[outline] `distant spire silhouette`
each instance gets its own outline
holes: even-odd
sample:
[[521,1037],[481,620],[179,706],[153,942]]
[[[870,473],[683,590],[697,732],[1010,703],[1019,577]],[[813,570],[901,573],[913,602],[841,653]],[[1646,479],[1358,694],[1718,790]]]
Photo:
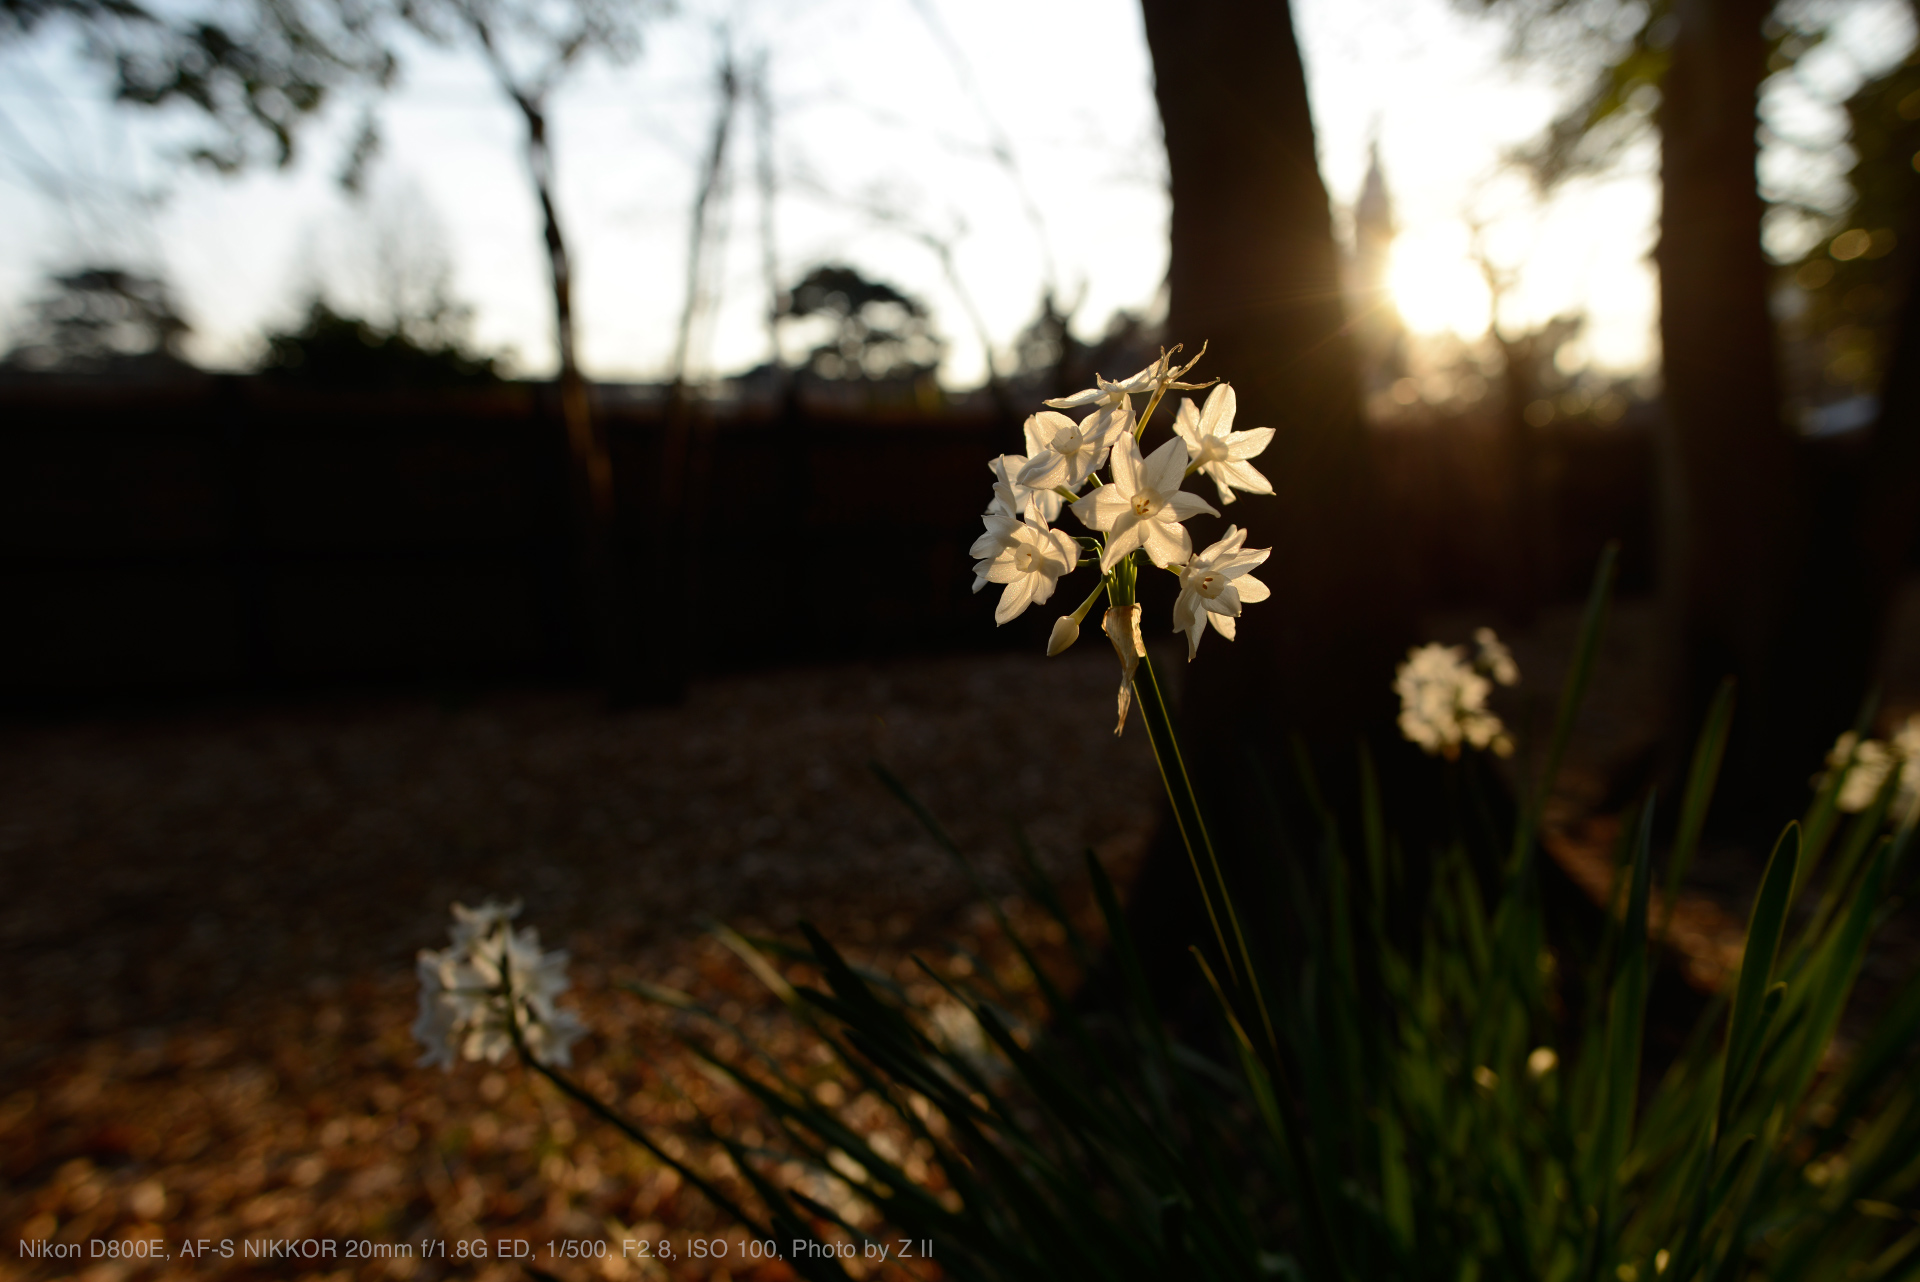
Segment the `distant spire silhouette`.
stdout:
[[1392,299],[1388,281],[1392,244],[1397,232],[1391,197],[1382,165],[1377,124],[1369,141],[1369,163],[1354,210],[1354,250],[1351,304],[1364,384],[1369,392],[1380,391],[1407,374],[1407,359],[1404,326]]

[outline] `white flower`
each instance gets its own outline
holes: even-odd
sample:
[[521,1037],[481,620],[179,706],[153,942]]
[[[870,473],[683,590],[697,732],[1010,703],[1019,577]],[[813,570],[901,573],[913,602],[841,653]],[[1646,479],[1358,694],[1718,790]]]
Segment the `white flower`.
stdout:
[[1095,405],[1105,408],[1126,404],[1128,395],[1148,393],[1156,386],[1166,360],[1164,353],[1162,357],[1126,380],[1110,381],[1097,374],[1095,378],[1096,386],[1065,397],[1048,399],[1043,403],[1057,409],[1076,408],[1087,405]]
[[1047,488],[1036,488],[1022,483],[1017,479],[1030,460],[1024,455],[1008,454],[990,460],[988,465],[995,477],[994,492],[996,506],[1022,518],[1031,516],[1049,524],[1057,520],[1063,501],[1060,495]]
[[1431,644],[1410,650],[1407,660],[1397,668],[1393,687],[1403,703],[1398,723],[1405,736],[1429,753],[1457,758],[1462,742],[1476,748],[1491,748],[1499,755],[1509,755],[1514,748],[1499,718],[1484,706],[1493,684],[1467,663],[1463,648]]
[[1088,527],[1108,534],[1100,570],[1107,572],[1132,550],[1143,547],[1152,562],[1160,566],[1184,564],[1192,552],[1191,538],[1180,522],[1203,511],[1218,516],[1218,511],[1202,499],[1179,488],[1188,463],[1187,447],[1178,438],[1170,439],[1143,460],[1131,435],[1122,437],[1112,449],[1112,483],[1098,487],[1072,504],[1075,515]]
[[1206,351],[1204,343],[1201,352],[1185,365],[1176,367],[1172,358],[1182,349],[1177,345],[1171,350],[1163,350],[1157,360],[1127,379],[1115,382],[1096,374],[1096,387],[1078,392],[1067,397],[1050,399],[1043,403],[1058,409],[1074,408],[1086,405],[1114,406],[1124,404],[1128,395],[1150,393],[1163,386],[1170,390],[1197,390],[1204,386],[1179,382]]
[[1013,545],[1017,531],[1023,527],[1022,521],[1012,513],[997,493],[993,504],[981,518],[986,531],[970,546],[969,554],[976,558],[975,575],[972,591],[977,594],[989,581],[985,571],[995,558]]
[[1118,694],[1118,717],[1115,733],[1117,737],[1123,733],[1131,700],[1132,681],[1140,659],[1146,654],[1139,624],[1142,608],[1138,603],[1128,605],[1108,608],[1103,618],[1103,627],[1121,660],[1123,672]]
[[1920,822],[1920,713],[1909,716],[1891,735],[1891,749],[1902,761],[1899,792],[1893,808],[1897,823],[1904,828]]
[[520,912],[520,903],[489,902],[474,910],[455,903],[451,946],[441,951],[421,950],[416,963],[421,986],[419,1013],[411,1031],[427,1047],[421,1065],[439,1064],[451,1069],[459,1058],[499,1062],[513,1045],[511,1027],[517,1023],[529,1054],[540,1063],[570,1064],[570,1045],[587,1031],[574,1012],[556,1006],[554,999],[568,988],[566,952],[541,952],[534,928],[514,930],[509,923]]
[[1181,571],[1181,589],[1173,610],[1174,630],[1185,633],[1189,642],[1189,657],[1191,662],[1208,622],[1228,640],[1235,638],[1235,621],[1244,603],[1266,600],[1271,590],[1248,573],[1268,559],[1271,549],[1242,549],[1248,532],[1231,525],[1224,537],[1194,557]]
[[1103,406],[1077,424],[1065,414],[1047,410],[1028,417],[1023,428],[1028,446],[1028,461],[1015,479],[1019,485],[1036,490],[1052,490],[1060,486],[1077,493],[1093,472],[1105,465],[1111,445],[1123,434],[1130,434],[1133,426],[1132,407],[1123,396],[1117,405]]
[[1838,809],[1850,813],[1863,812],[1870,807],[1896,765],[1895,757],[1886,743],[1871,739],[1862,741],[1851,730],[1839,736],[1826,760],[1831,770],[1846,771],[1837,800]]
[[1494,681],[1503,686],[1516,686],[1520,678],[1519,670],[1508,647],[1502,643],[1491,628],[1483,627],[1475,631],[1474,640],[1478,649],[1474,665],[1492,677]]
[[1222,505],[1235,502],[1235,489],[1254,494],[1273,494],[1272,486],[1264,476],[1247,461],[1264,452],[1274,438],[1274,429],[1264,427],[1238,432],[1230,430],[1237,407],[1237,398],[1230,384],[1220,384],[1209,394],[1203,408],[1197,410],[1190,399],[1183,399],[1174,423],[1174,429],[1186,445],[1190,456],[1190,467],[1207,475],[1215,482]]
[[[1906,827],[1920,820],[1920,715],[1914,715],[1901,724],[1886,743],[1875,739],[1860,740],[1850,731],[1839,736],[1826,761],[1830,769],[1846,771],[1836,803],[1843,812],[1858,813],[1868,810],[1890,778],[1897,772],[1897,788],[1889,812],[1896,826]],[[1825,783],[1826,775],[1815,782]]]
[[993,558],[976,564],[976,574],[992,582],[1006,585],[995,613],[996,625],[1002,625],[1024,612],[1030,604],[1043,603],[1052,597],[1058,578],[1077,567],[1080,550],[1078,544],[1062,531],[1051,530],[1043,523],[1030,518],[1014,530],[1007,546]]

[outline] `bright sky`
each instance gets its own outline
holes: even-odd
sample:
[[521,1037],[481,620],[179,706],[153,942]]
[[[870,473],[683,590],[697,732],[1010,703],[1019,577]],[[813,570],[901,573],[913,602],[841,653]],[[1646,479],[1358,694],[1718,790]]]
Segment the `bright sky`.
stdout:
[[[554,107],[562,210],[575,249],[584,365],[597,378],[657,378],[668,368],[683,304],[690,205],[716,107],[715,72],[723,22],[743,62],[764,55],[773,110],[774,238],[786,282],[819,261],[845,261],[927,299],[950,346],[944,378],[968,386],[985,370],[980,329],[1001,352],[1034,313],[1050,271],[1089,336],[1118,308],[1150,308],[1166,271],[1164,163],[1139,12],[1133,0],[691,0],[648,30],[644,53],[625,68],[591,65],[561,92]],[[100,79],[58,41],[40,40],[0,55],[0,322],[16,323],[46,270],[110,258],[163,269],[186,303],[200,360],[230,366],[251,360],[261,325],[290,321],[317,279],[347,305],[377,306],[376,242],[411,244],[429,260],[442,253],[483,345],[511,347],[528,373],[551,368],[550,314],[535,207],[520,168],[519,123],[471,58],[410,49],[404,86],[382,106],[387,143],[368,200],[353,204],[332,183],[354,116],[341,108],[307,138],[295,169],[225,179],[173,164],[167,150],[192,133],[192,118],[157,119],[105,107]],[[1578,308],[1590,314],[1584,357],[1603,369],[1634,370],[1653,358],[1655,284],[1647,261],[1658,207],[1651,152],[1631,157],[1613,178],[1571,185],[1544,208],[1498,166],[1501,149],[1528,139],[1551,114],[1561,87],[1501,62],[1502,27],[1463,16],[1446,0],[1296,0],[1325,175],[1339,215],[1357,194],[1375,130],[1401,228],[1392,275],[1402,312],[1416,329],[1477,335],[1487,324],[1487,294],[1466,257],[1468,217],[1485,221],[1494,256],[1523,269],[1504,321],[1523,326]],[[737,370],[766,358],[765,299],[752,119],[737,127],[712,317],[695,349],[695,370]],[[1816,73],[1840,88],[1903,54],[1912,32],[1901,0],[1878,0],[1859,9]],[[1845,167],[1844,148],[1769,157],[1769,181],[1828,182]],[[1769,101],[1770,116],[1817,140],[1835,120],[1807,95],[1784,91]],[[1010,143],[1013,170],[990,154],[998,136]],[[933,245],[951,248],[950,274]]]

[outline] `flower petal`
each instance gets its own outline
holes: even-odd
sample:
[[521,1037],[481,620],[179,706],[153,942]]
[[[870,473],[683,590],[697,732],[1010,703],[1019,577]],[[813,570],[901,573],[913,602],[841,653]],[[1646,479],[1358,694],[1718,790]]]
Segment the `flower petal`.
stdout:
[[1068,458],[1049,448],[1043,448],[1035,453],[1021,469],[1015,479],[1018,485],[1031,489],[1047,491],[1065,483],[1070,479],[1071,470]]
[[1118,402],[1098,409],[1079,424],[1082,433],[1098,441],[1102,450],[1110,448],[1122,433],[1130,434],[1135,422],[1130,399],[1123,398]]
[[1191,588],[1183,588],[1176,600],[1173,610],[1173,622],[1176,630],[1186,630],[1199,621],[1197,616],[1200,612],[1198,592]]
[[1059,530],[1052,530],[1047,532],[1053,546],[1052,558],[1057,559],[1063,567],[1062,574],[1077,567],[1080,557],[1079,546],[1072,537]]
[[1173,430],[1188,447],[1190,456],[1198,454],[1201,448],[1199,429],[1199,412],[1191,398],[1182,398],[1174,420]]
[[1267,449],[1275,435],[1274,429],[1267,427],[1226,434],[1225,442],[1230,459],[1244,460],[1256,457]]
[[1100,401],[1104,393],[1097,387],[1077,392],[1067,397],[1047,399],[1043,404],[1058,409],[1075,408]]
[[1270,494],[1274,492],[1271,484],[1266,477],[1249,463],[1241,460],[1234,460],[1213,465],[1218,471],[1212,473],[1217,481],[1223,478],[1234,487],[1245,492],[1257,494]]
[[1200,414],[1199,432],[1204,436],[1223,436],[1228,433],[1237,409],[1237,398],[1230,383],[1220,383],[1209,394]]
[[1140,547],[1149,530],[1162,528],[1160,523],[1143,519],[1129,505],[1124,507],[1107,531],[1108,538],[1101,560],[1102,573],[1110,571],[1125,555]]
[[1128,435],[1116,441],[1111,454],[1113,484],[1129,500],[1142,486],[1142,461],[1137,443]]
[[[1176,437],[1164,442],[1145,459],[1140,468],[1139,481],[1129,493],[1144,487],[1169,496],[1179,488],[1190,459],[1185,442]],[[1119,466],[1116,461],[1116,478]]]
[[1027,448],[1027,453],[1030,459],[1034,458],[1044,453],[1051,438],[1051,433],[1045,432],[1039,422],[1039,414],[1027,416],[1023,424],[1023,434]]
[[1172,494],[1168,501],[1167,509],[1175,513],[1172,519],[1182,521],[1203,512],[1214,515],[1219,515],[1218,510],[1197,495],[1186,491],[1179,491]]
[[1106,485],[1093,490],[1071,504],[1075,516],[1088,528],[1098,531],[1109,531],[1120,517],[1132,512],[1132,506],[1116,486]]
[[1002,625],[1024,612],[1033,599],[1034,586],[1043,576],[1020,574],[1006,586],[995,612],[995,625]]
[[1191,538],[1185,528],[1177,523],[1151,518],[1141,520],[1135,528],[1141,531],[1139,542],[1144,548],[1150,560],[1157,566],[1180,565],[1187,562],[1192,552]]
[[1232,585],[1242,604],[1255,603],[1269,599],[1271,595],[1271,589],[1261,581],[1250,576],[1233,578]]

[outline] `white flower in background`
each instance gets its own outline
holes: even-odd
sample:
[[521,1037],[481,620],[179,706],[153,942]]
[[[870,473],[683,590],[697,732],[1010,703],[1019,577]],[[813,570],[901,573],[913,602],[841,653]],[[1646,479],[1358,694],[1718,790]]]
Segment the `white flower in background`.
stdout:
[[1234,490],[1255,494],[1273,494],[1271,483],[1246,460],[1259,456],[1271,443],[1275,434],[1272,428],[1263,427],[1247,431],[1231,431],[1238,400],[1230,384],[1220,384],[1213,389],[1202,408],[1196,409],[1191,399],[1183,399],[1173,427],[1188,449],[1191,469],[1207,475],[1216,485],[1222,505],[1236,501]]
[[[1915,714],[1898,726],[1888,742],[1873,739],[1859,740],[1851,730],[1839,736],[1826,761],[1831,771],[1846,771],[1837,800],[1839,810],[1858,814],[1870,808],[1891,776],[1898,774],[1897,790],[1890,806],[1890,816],[1898,827],[1910,826],[1920,819],[1920,714]],[[1828,776],[1822,776],[1815,782],[1823,784]]]
[[1500,756],[1510,755],[1514,747],[1499,718],[1484,706],[1493,683],[1467,662],[1463,648],[1431,644],[1410,650],[1407,660],[1396,669],[1394,689],[1402,701],[1399,722],[1403,735],[1429,753],[1456,759],[1463,743],[1479,749],[1491,748]]
[[[1858,814],[1869,808],[1885,783],[1895,764],[1894,757],[1886,744],[1874,739],[1861,740],[1849,730],[1839,736],[1826,758],[1830,770],[1845,772],[1837,800],[1839,810]],[[1828,776],[1823,775],[1816,781],[1823,786]]]
[[1909,716],[1891,735],[1891,749],[1902,760],[1900,790],[1893,807],[1896,822],[1904,828],[1920,822],[1920,713]]
[[1019,482],[1018,477],[1029,461],[1026,455],[1007,454],[989,461],[989,467],[995,477],[994,491],[995,504],[1022,518],[1031,516],[1049,524],[1057,520],[1063,501],[1061,496],[1049,489],[1037,489]]
[[1133,417],[1130,404],[1123,398],[1118,405],[1101,407],[1077,424],[1062,412],[1046,411],[1028,417],[1023,428],[1028,446],[1028,461],[1016,477],[1017,483],[1030,489],[1051,491],[1060,486],[1077,493],[1093,472],[1105,465],[1111,445],[1123,434],[1131,434]]
[[1192,551],[1191,538],[1180,522],[1203,511],[1218,516],[1218,511],[1197,496],[1179,489],[1189,461],[1185,444],[1176,438],[1168,440],[1143,460],[1131,435],[1118,440],[1111,454],[1113,483],[1098,487],[1073,503],[1073,512],[1085,525],[1108,535],[1100,569],[1105,573],[1134,549],[1144,549],[1151,562],[1161,566],[1185,564]]
[[1115,732],[1117,737],[1123,733],[1131,701],[1132,682],[1140,660],[1146,654],[1140,627],[1142,608],[1138,603],[1128,605],[1108,608],[1103,618],[1103,627],[1121,660],[1123,672],[1117,699],[1118,715]]
[[1078,544],[1069,536],[1031,518],[1014,531],[1007,546],[990,560],[975,564],[976,575],[992,582],[1006,585],[995,613],[996,625],[1002,625],[1024,612],[1030,604],[1043,603],[1053,596],[1058,578],[1077,567],[1080,551]]
[[420,1007],[412,1032],[427,1048],[420,1064],[451,1067],[460,1059],[499,1062],[513,1046],[511,1028],[516,1022],[530,1055],[540,1063],[570,1064],[570,1046],[587,1031],[575,1013],[557,1006],[554,999],[568,988],[566,952],[542,952],[534,928],[514,930],[509,922],[520,913],[520,904],[490,901],[475,910],[454,903],[450,948],[419,952]]
[[1474,640],[1478,649],[1475,664],[1498,684],[1509,687],[1517,685],[1520,678],[1519,670],[1508,647],[1502,643],[1491,628],[1481,627],[1474,632]]
[[1181,589],[1173,609],[1174,629],[1187,634],[1190,662],[1209,623],[1230,641],[1235,637],[1235,622],[1243,604],[1266,600],[1271,590],[1248,573],[1268,559],[1271,549],[1243,549],[1248,532],[1231,525],[1224,537],[1193,557],[1181,571]]

